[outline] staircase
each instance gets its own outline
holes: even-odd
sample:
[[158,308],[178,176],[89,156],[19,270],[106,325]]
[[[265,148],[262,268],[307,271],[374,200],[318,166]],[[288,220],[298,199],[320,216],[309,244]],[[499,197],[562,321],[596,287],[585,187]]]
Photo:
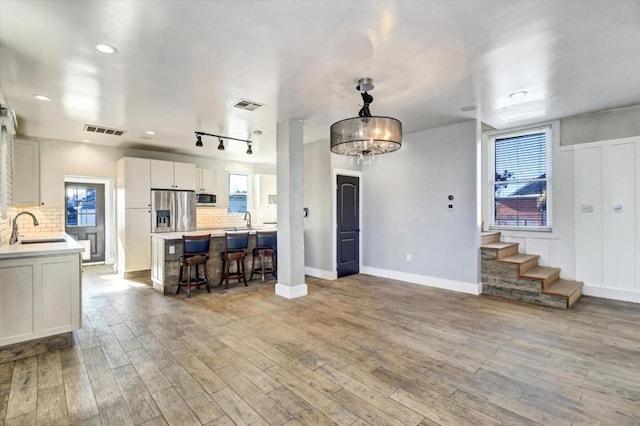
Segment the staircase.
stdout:
[[552,307],[566,309],[572,307],[581,296],[582,282],[560,279],[560,268],[538,266],[539,255],[518,254],[518,243],[500,242],[500,232],[482,233],[481,258],[481,279],[483,286],[483,294],[498,296]]

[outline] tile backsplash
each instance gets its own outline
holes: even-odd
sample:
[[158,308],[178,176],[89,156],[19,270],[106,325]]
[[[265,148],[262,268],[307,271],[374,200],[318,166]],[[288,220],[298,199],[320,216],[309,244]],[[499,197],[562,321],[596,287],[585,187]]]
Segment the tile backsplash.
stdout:
[[21,234],[34,233],[44,233],[64,231],[64,212],[62,208],[31,207],[23,208],[10,206],[8,210],[8,215],[7,219],[0,219],[0,245],[8,244],[10,237],[13,218],[21,211],[28,211],[34,214],[38,220],[40,226],[34,226],[32,218],[27,215],[21,216],[18,220],[19,230]]
[[[197,226],[200,229],[241,226],[245,226],[246,223],[243,219],[245,213],[228,213],[226,208],[198,207],[196,216]],[[252,226],[257,227],[261,226],[266,222],[276,222],[277,218],[277,210],[275,206],[273,208],[262,210],[250,211],[251,215]]]

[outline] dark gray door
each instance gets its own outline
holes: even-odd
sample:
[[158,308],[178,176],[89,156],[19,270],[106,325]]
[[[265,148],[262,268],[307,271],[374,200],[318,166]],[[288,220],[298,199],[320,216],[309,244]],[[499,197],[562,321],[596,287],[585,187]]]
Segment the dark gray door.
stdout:
[[359,273],[359,235],[360,231],[359,224],[359,177],[337,175],[337,273],[338,277],[342,277]]
[[65,186],[66,209],[65,214],[65,232],[71,236],[79,242],[88,241],[90,246],[90,259],[84,259],[82,263],[103,262],[105,258],[104,205],[104,184],[75,183],[67,182]]

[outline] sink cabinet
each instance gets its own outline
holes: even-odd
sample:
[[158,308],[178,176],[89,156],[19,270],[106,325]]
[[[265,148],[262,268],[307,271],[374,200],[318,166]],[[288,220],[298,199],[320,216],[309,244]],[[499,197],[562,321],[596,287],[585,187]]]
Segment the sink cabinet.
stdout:
[[0,260],[0,347],[12,344],[68,332],[81,328],[81,253],[64,254],[35,257],[24,257]]

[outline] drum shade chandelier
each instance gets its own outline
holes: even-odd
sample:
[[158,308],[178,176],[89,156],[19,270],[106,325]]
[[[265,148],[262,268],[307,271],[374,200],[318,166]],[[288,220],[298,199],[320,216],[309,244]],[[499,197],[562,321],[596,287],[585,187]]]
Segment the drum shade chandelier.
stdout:
[[250,140],[246,140],[225,136],[196,131],[195,133],[196,137],[196,142],[195,147],[203,147],[204,145],[202,141],[202,136],[209,136],[213,137],[218,138],[219,143],[218,144],[217,149],[221,151],[225,150],[224,140],[232,140],[246,143],[247,147],[246,154],[251,155],[253,154],[252,145],[253,142]]
[[357,117],[345,119],[332,124],[330,130],[330,149],[333,153],[355,157],[357,164],[370,164],[376,155],[397,151],[402,145],[402,125],[400,121],[394,118],[381,116],[372,116],[368,107],[373,101],[373,96],[367,92],[374,88],[371,78],[360,78],[356,89],[361,93],[363,104]]

